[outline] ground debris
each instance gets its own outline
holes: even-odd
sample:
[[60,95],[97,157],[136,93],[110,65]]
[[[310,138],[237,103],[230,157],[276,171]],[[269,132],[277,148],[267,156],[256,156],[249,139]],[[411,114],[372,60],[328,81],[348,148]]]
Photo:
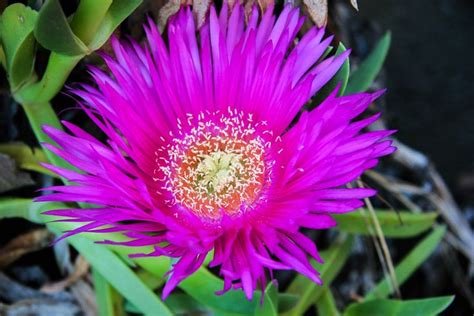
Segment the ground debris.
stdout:
[[34,185],[34,182],[28,173],[18,171],[15,161],[7,155],[0,154],[0,193],[1,193],[16,189],[26,186],[30,185]]
[[70,293],[66,292],[45,293],[27,286],[21,284],[12,279],[0,271],[0,300],[8,302],[13,303],[23,300],[30,299],[40,299],[47,300],[45,299],[60,301],[64,302],[67,301],[72,302],[74,299]]
[[6,245],[0,249],[0,269],[4,268],[11,264],[22,256],[28,253],[36,251],[44,248],[48,246],[54,239],[54,235],[45,228],[41,228],[30,231],[17,237],[12,240]]
[[5,305],[0,303],[0,315],[9,316],[40,316],[44,315],[53,316],[70,316],[81,315],[80,310],[78,306],[71,302],[65,301],[59,301],[48,299],[26,299],[15,303],[11,305]]

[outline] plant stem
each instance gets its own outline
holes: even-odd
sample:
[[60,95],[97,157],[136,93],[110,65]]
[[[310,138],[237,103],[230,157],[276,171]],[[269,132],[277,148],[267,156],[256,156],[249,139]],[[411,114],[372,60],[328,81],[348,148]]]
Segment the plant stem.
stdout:
[[[48,102],[42,102],[40,103],[23,103],[23,108],[28,118],[29,122],[38,141],[43,145],[43,143],[53,143],[51,139],[46,135],[42,129],[42,125],[46,125],[54,127],[58,129],[63,129],[50,103]],[[73,168],[70,164],[58,156],[46,149],[44,150],[45,154],[48,159],[50,163],[60,167]]]
[[49,58],[46,70],[41,80],[32,84],[28,85],[24,87],[14,95],[15,99],[21,104],[30,103],[45,103],[50,102],[53,97],[61,90],[70,73],[77,64],[83,57],[82,55],[76,56],[66,56],[52,52]]

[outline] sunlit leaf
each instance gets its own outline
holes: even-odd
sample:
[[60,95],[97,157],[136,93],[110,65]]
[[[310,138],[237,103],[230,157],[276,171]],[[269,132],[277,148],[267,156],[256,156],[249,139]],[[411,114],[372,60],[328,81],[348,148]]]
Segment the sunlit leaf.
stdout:
[[355,303],[350,305],[343,314],[343,316],[408,316],[406,315],[415,316],[432,316],[437,315],[447,308],[450,305],[454,298],[453,296],[446,296],[442,297],[436,297],[423,299],[405,300],[399,300],[379,299],[361,303]]
[[33,35],[33,31],[37,16],[37,12],[19,3],[15,3],[7,7],[3,12],[0,19],[0,32],[7,73],[12,91],[16,90],[23,84],[30,79],[33,73],[35,57],[35,40]]
[[345,94],[351,94],[366,91],[370,86],[377,76],[380,71],[382,67],[389,49],[391,40],[391,33],[387,32],[378,42],[374,48],[368,56],[362,61],[357,69],[351,74],[346,90]]
[[[418,214],[406,212],[384,211],[376,211],[376,216],[379,222],[385,237],[394,238],[402,238],[415,236],[432,227],[438,214],[434,212],[426,213],[418,213]],[[366,212],[365,216],[362,212],[355,211],[350,213],[337,215],[333,216],[338,222],[337,229],[344,232],[368,235],[370,232],[369,226],[371,222],[370,215]]]

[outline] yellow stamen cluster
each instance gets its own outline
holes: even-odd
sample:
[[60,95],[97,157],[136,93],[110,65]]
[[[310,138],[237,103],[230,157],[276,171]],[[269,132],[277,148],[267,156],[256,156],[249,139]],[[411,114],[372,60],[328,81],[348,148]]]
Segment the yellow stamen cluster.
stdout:
[[[232,216],[243,213],[252,206],[260,196],[261,191],[267,182],[271,163],[265,161],[265,150],[271,145],[260,136],[256,136],[256,128],[266,123],[253,124],[251,115],[246,116],[242,113],[230,110],[224,114],[217,112],[204,114],[200,113],[196,120],[190,116],[187,123],[193,127],[184,132],[180,132],[179,137],[174,137],[172,144],[165,148],[161,148],[157,154],[162,157],[162,153],[166,152],[168,159],[156,159],[160,169],[165,176],[164,188],[172,193],[174,199],[170,203],[178,203],[201,217],[213,220],[218,219],[224,214]],[[180,131],[184,130],[178,122]]]

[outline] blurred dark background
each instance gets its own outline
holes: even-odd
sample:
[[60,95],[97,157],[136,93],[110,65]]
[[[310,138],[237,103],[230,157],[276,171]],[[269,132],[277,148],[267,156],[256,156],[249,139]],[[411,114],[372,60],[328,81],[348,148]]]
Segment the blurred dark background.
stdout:
[[474,44],[474,0],[418,0],[414,1],[386,0],[359,0],[359,15],[375,24],[382,30],[392,30],[392,44],[385,65],[387,93],[387,119],[390,127],[398,129],[397,137],[403,142],[421,151],[429,157],[446,180],[460,203],[468,208],[474,206],[474,62],[473,54]]
[[[474,33],[474,0],[422,0],[410,1],[388,0],[358,0],[359,12],[345,10],[337,7],[342,1],[335,1],[340,20],[346,21],[341,31],[350,43],[356,58],[364,58],[370,51],[378,39],[389,29],[392,34],[392,43],[384,67],[384,71],[379,79],[380,85],[388,88],[384,103],[385,119],[389,127],[398,130],[396,137],[402,142],[426,155],[445,179],[465,218],[473,229],[474,217],[474,73],[473,45]],[[401,288],[406,298],[420,294],[457,292],[456,300],[444,315],[462,315],[472,313],[474,301],[460,294],[449,280],[455,280],[454,273],[443,261],[430,261]],[[463,271],[460,276],[466,279],[465,286],[469,287],[472,295],[473,283]]]

